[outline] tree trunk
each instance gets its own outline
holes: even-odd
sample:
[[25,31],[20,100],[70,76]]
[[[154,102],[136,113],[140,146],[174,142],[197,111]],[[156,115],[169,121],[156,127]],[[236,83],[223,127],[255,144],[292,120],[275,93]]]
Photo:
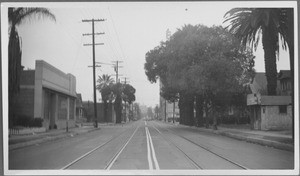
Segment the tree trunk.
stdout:
[[121,102],[122,100],[120,95],[117,95],[116,98],[114,105],[114,107],[116,115],[116,123],[121,123],[122,113],[122,107]]
[[274,27],[270,26],[268,26],[262,29],[262,42],[264,51],[265,67],[267,82],[267,87],[268,95],[276,95],[277,80],[277,76],[276,57],[277,43],[278,37],[275,33],[274,31]]
[[213,120],[213,125],[212,126],[214,130],[217,130],[217,121],[219,114],[219,113],[214,106],[210,107],[212,108],[212,113],[211,113],[213,117],[212,116]]
[[204,126],[203,111],[203,99],[201,95],[196,95],[196,113],[197,125],[198,127],[202,127]]
[[291,83],[292,91],[291,95],[292,99],[292,138],[294,139],[294,103],[294,12],[292,8],[290,8],[287,12],[288,21],[287,24],[288,28],[287,35],[287,40],[289,51],[290,61],[291,79]]
[[179,114],[180,118],[179,116],[179,122],[180,124],[184,124],[184,111],[183,100],[184,98],[183,93],[180,93],[179,96],[178,107],[179,105]]
[[183,92],[181,93],[180,94],[179,106],[180,110],[180,124],[189,125],[193,125],[194,121],[194,96],[195,95]]
[[187,100],[186,104],[187,102],[186,106],[187,110],[186,114],[187,112],[187,116],[188,122],[187,120],[187,125],[192,126],[195,124],[194,121],[195,117],[194,119],[194,108],[195,96],[192,94],[187,94],[186,97],[187,95],[186,100]]
[[209,119],[210,115],[209,114],[209,110],[208,106],[207,101],[204,101],[204,105],[205,117],[205,127],[208,128],[209,128]]

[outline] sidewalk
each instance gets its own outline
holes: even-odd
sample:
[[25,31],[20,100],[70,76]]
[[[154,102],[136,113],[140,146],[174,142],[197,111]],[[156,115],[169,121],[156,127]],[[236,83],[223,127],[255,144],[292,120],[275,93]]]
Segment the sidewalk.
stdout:
[[[96,130],[100,130],[100,128],[94,128],[91,124],[87,126],[78,127],[70,128],[66,133],[66,129],[62,129],[52,130],[45,132],[41,133],[37,133],[29,135],[13,135],[9,137],[9,150],[12,150],[25,147],[27,146],[36,145],[41,143],[60,139],[70,137],[74,137],[74,136],[82,134],[91,132]],[[98,126],[103,126],[102,124]]]
[[[294,151],[294,141],[292,138],[292,132],[290,131],[268,131],[252,130],[246,126],[244,125],[231,125],[233,126],[226,125],[220,126],[218,126],[218,130],[213,130],[210,126],[209,130],[204,127],[190,127],[202,131],[211,132],[216,134],[225,136],[230,137],[236,139],[245,141],[262,145],[279,149],[290,151]],[[179,126],[188,127],[188,126],[177,124]]]

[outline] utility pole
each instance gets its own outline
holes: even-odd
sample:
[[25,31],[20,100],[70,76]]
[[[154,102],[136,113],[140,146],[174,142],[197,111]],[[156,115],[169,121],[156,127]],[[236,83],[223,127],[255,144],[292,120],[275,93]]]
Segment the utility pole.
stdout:
[[127,84],[127,82],[128,84],[127,79],[130,79],[128,77],[124,77],[124,82],[123,80],[124,84]]
[[[164,104],[165,102],[165,122],[167,122],[167,111],[166,113],[167,109],[167,101],[168,100],[164,99],[165,100]],[[170,40],[171,32],[169,29],[167,29],[166,34],[166,40]],[[174,116],[174,108],[173,110],[173,118]]]
[[95,45],[102,45],[105,43],[95,43],[95,35],[100,35],[105,33],[95,33],[94,30],[94,24],[95,22],[106,21],[103,19],[91,19],[89,20],[82,20],[82,22],[92,22],[92,33],[84,34],[82,35],[85,36],[92,35],[92,44],[88,44],[84,44],[84,46],[90,46],[92,45],[93,61],[93,83],[94,101],[94,120],[95,122],[94,127],[97,128],[98,128],[97,113],[97,107],[96,90],[96,86],[95,63]]
[[122,63],[124,61],[120,61],[116,60],[118,61],[112,61],[117,64],[114,64],[114,69],[116,73],[115,77],[116,75],[116,83],[118,83],[119,82],[118,77],[118,76],[122,76],[120,75],[119,74],[119,68],[124,68],[121,66],[119,66],[119,63]]
[[[125,104],[125,123],[127,119],[126,120],[126,116],[127,112],[126,113],[127,109],[126,104],[126,100],[124,100]],[[125,86],[127,82],[127,78],[129,77],[124,77],[125,80],[124,81]],[[130,122],[130,117],[129,120]],[[130,107],[128,108],[130,109]],[[129,110],[129,111],[130,111],[131,110]]]

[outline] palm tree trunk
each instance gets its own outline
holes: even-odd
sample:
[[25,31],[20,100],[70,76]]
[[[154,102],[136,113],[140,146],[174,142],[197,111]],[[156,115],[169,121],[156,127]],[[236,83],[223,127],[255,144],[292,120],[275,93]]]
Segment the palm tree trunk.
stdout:
[[268,95],[276,95],[277,79],[277,73],[276,60],[277,40],[278,37],[275,33],[274,35],[274,30],[270,24],[269,26],[262,29],[263,34],[262,35],[262,42],[264,51],[265,67],[267,82],[267,87]]
[[12,26],[11,28],[9,40],[8,51],[8,57],[9,73],[8,77],[9,81],[9,120],[10,126],[13,126],[14,116],[13,111],[14,113],[15,99],[16,97],[19,92],[20,88],[20,84],[21,64],[21,48],[20,39],[16,30],[15,26]]
[[291,92],[292,100],[292,136],[294,140],[294,137],[294,101],[294,12],[292,8],[287,11],[287,15],[288,19],[287,24],[288,28],[287,33],[287,41],[289,50],[290,62],[291,77],[291,81],[292,93]]

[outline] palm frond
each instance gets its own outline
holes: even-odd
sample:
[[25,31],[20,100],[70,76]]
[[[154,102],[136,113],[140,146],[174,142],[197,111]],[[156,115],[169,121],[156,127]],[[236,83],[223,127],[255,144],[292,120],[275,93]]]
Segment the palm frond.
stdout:
[[28,20],[34,17],[37,17],[38,19],[43,18],[48,18],[52,20],[56,21],[56,19],[54,15],[46,8],[10,8],[9,11],[9,22],[13,25],[20,25],[23,21]]

